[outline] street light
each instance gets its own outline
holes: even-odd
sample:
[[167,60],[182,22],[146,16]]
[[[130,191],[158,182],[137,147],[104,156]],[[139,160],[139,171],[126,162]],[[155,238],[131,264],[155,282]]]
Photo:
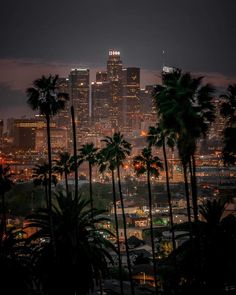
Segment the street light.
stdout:
[[142,275],[143,273],[143,284],[145,284],[146,276],[145,272],[141,272]]

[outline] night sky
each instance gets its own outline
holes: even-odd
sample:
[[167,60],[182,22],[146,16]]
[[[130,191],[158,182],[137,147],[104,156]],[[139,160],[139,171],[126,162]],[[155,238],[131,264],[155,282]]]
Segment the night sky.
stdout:
[[126,66],[138,66],[142,68],[142,84],[159,82],[159,75],[163,62],[162,50],[165,50],[165,64],[178,67],[196,74],[207,76],[207,80],[220,87],[225,87],[230,83],[236,82],[236,0],[106,0],[69,0],[65,1],[45,0],[36,1],[30,0],[8,0],[1,4],[0,17],[0,36],[1,40],[0,53],[0,118],[6,118],[12,116],[30,115],[30,110],[26,104],[25,90],[35,78],[39,78],[42,74],[57,73],[61,76],[66,76],[72,67],[89,67],[92,71],[92,79],[96,70],[105,68],[109,48],[121,50],[122,60]]

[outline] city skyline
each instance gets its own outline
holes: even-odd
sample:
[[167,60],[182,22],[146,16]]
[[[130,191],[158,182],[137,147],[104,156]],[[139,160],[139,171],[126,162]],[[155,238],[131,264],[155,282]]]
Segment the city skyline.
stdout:
[[[155,84],[158,80],[163,63],[173,66],[177,66],[198,75],[207,76],[209,81],[223,89],[229,84],[235,81],[236,74],[234,56],[236,46],[235,41],[235,20],[233,16],[235,9],[235,2],[230,0],[225,3],[221,1],[198,1],[194,3],[184,0],[174,3],[170,1],[161,2],[151,0],[148,4],[143,1],[119,1],[119,5],[114,1],[103,0],[96,3],[89,1],[81,4],[71,0],[67,3],[50,1],[45,8],[45,2],[34,3],[27,0],[22,3],[5,3],[2,12],[1,22],[2,26],[1,39],[3,45],[0,49],[0,117],[4,119],[8,117],[26,115],[31,112],[26,103],[25,89],[37,78],[44,74],[58,74],[62,77],[67,75],[71,68],[84,67],[89,68],[92,78],[97,70],[103,70],[108,50],[113,48],[121,51],[123,63],[128,67],[141,67],[141,84]],[[166,53],[163,58],[163,49]]]

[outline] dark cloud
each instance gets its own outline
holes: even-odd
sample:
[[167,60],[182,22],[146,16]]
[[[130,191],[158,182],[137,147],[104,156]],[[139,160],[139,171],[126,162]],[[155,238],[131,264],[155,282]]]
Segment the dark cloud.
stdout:
[[10,86],[2,88],[1,101],[8,98],[6,102],[0,104],[0,108],[7,104],[12,103],[12,109],[22,101],[23,92],[18,92],[19,89],[23,89],[41,74],[56,73],[66,76],[72,66],[84,66],[93,69],[105,67],[108,49],[116,48],[121,51],[124,64],[128,66],[139,66],[144,69],[142,76],[143,84],[158,81],[158,75],[163,63],[162,50],[166,52],[164,58],[166,64],[176,66],[197,73],[204,73],[222,86],[236,78],[236,64],[235,60],[236,44],[236,20],[235,16],[236,6],[236,0],[199,0],[195,1],[185,0],[88,0],[84,1],[72,0],[65,1],[47,0],[36,1],[28,0],[8,0],[1,6],[0,17],[0,83]]
[[211,71],[235,74],[236,69],[233,56],[236,49],[235,32],[235,19],[234,15],[236,7],[235,0],[200,0],[196,1],[182,0],[175,1],[171,0],[104,0],[96,1],[92,0],[80,1],[74,0],[64,1],[46,0],[36,1],[26,0],[18,1],[8,0],[1,9],[1,37],[3,45],[0,50],[0,57],[39,58],[69,60],[78,60],[78,62],[91,62],[97,64],[105,62],[107,50],[111,47],[119,48],[122,52],[125,62],[153,69],[160,68],[162,61],[162,49],[166,50],[168,63],[193,70],[202,71]]

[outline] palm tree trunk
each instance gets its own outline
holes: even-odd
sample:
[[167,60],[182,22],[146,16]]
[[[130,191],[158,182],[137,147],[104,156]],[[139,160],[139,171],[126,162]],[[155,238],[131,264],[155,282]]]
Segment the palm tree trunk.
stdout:
[[172,208],[171,195],[169,181],[169,177],[168,164],[166,150],[165,142],[165,138],[164,137],[163,144],[163,150],[164,162],[165,168],[166,180],[166,184],[168,200],[169,209],[170,221],[171,228],[172,240],[173,249],[175,252],[176,247],[175,238],[174,226],[173,217],[173,212]]
[[152,247],[153,265],[154,276],[155,288],[155,294],[157,295],[158,293],[157,276],[157,269],[155,255],[155,246],[154,239],[153,224],[152,207],[152,196],[151,192],[150,177],[150,171],[148,167],[147,172],[147,179],[148,189],[149,205],[149,209],[150,225],[151,243]]
[[132,278],[131,263],[129,253],[128,241],[127,236],[127,229],[125,213],[124,208],[123,196],[121,188],[120,170],[119,161],[118,157],[116,157],[117,168],[118,182],[118,186],[120,197],[121,204],[122,210],[123,221],[124,229],[125,245],[127,258],[127,261],[129,276],[131,290],[131,294],[133,295],[135,294],[133,282]]
[[[196,165],[194,153],[191,158],[192,158],[192,175],[191,180],[192,178],[192,200],[193,204],[194,220],[196,222],[198,222],[198,210],[197,193],[197,187],[196,170]],[[190,162],[191,164],[191,159]]]
[[116,236],[117,240],[117,247],[118,255],[119,269],[119,273],[120,285],[121,295],[125,294],[124,293],[123,285],[122,270],[122,264],[120,248],[119,235],[119,229],[118,220],[116,204],[116,195],[115,182],[114,171],[113,169],[111,170],[112,174],[112,184],[113,198],[115,221]]
[[68,180],[67,172],[65,170],[65,178],[66,192],[68,198],[69,193]]
[[6,213],[5,198],[5,194],[3,191],[2,196],[2,218],[1,231],[2,229],[1,236],[1,242],[2,240],[2,239],[6,232]]
[[184,180],[185,189],[185,193],[187,205],[187,213],[189,225],[191,222],[191,208],[190,203],[189,188],[187,176],[187,166],[184,162],[183,164]]
[[93,202],[92,187],[92,166],[90,162],[89,165],[89,184],[90,200],[90,204],[92,212],[92,217],[93,215],[93,208],[94,210]]
[[50,209],[49,208],[48,193],[47,179],[45,179],[45,185],[44,183],[45,191],[45,195],[46,207],[49,211]]
[[78,196],[78,173],[77,156],[77,150],[76,133],[76,128],[75,121],[74,108],[72,104],[71,109],[72,124],[73,138],[73,152],[74,158],[75,180],[75,193],[76,199]]
[[51,147],[50,128],[50,116],[48,115],[46,115],[47,131],[47,136],[48,154],[48,160],[49,170],[48,189],[48,199],[49,217],[50,232],[51,238],[51,242],[54,258],[56,257],[56,247],[54,233],[53,221],[52,214],[52,193],[51,188],[52,184],[51,180],[52,174],[52,164]]

